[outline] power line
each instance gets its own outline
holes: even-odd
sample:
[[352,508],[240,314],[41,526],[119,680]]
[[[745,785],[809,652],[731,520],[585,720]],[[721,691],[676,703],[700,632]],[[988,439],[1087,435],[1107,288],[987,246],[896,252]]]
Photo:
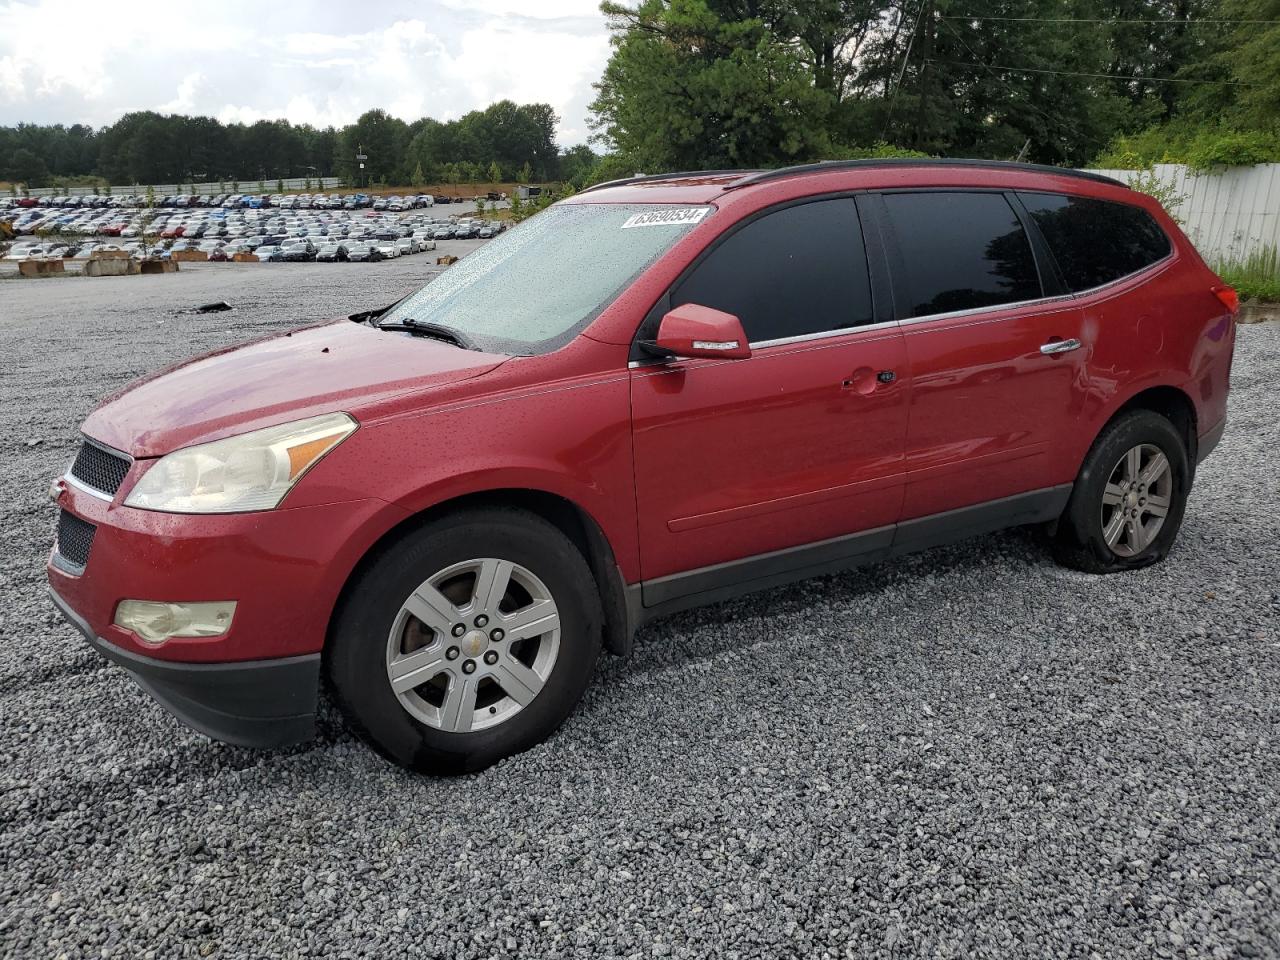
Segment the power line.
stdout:
[[1017,66],[1006,66],[973,62],[950,61],[930,58],[929,62],[952,66],[981,67],[989,70],[1083,77],[1119,80],[1129,82],[1208,84],[1255,87],[1265,85],[1259,83],[1242,81],[1133,76],[1045,69]]
[[1084,24],[1136,24],[1185,26],[1203,24],[1230,25],[1280,25],[1280,20],[1272,19],[1204,19],[1200,18],[1185,20],[1157,19],[1087,18],[1056,18],[940,15],[938,19],[974,22],[984,22],[988,21],[1005,22],[1079,23]]
[[[1054,117],[1029,100],[1025,100],[1025,104],[1034,110],[1050,123],[1050,128],[1056,125],[1065,126],[1069,132],[1083,140],[1088,139],[1071,124],[1060,117]],[[971,55],[977,59],[978,55],[961,34],[948,23],[942,22],[943,27],[958,40]],[[985,64],[981,64],[1012,93],[1017,93],[994,69]]]
[[[894,85],[888,108],[881,132],[882,139],[887,133],[890,124],[891,124],[898,93],[901,88],[916,32],[922,15],[929,0],[920,0],[911,29],[896,83]],[[903,14],[905,19],[905,10]]]

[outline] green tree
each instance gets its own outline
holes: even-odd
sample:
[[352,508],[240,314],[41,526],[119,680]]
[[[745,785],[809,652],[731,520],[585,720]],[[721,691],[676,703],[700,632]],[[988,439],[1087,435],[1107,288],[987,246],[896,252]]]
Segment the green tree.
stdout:
[[[504,99],[446,124],[426,117],[407,123],[380,110],[369,111],[348,127],[319,129],[278,120],[225,124],[211,117],[160,114],[152,111],[133,111],[99,131],[87,125],[0,124],[0,180],[62,185],[87,184],[95,174],[115,183],[189,183],[219,181],[224,193],[229,180],[272,182],[267,177],[323,179],[337,174],[348,182],[386,179],[405,183],[421,163],[424,181],[436,180],[444,163],[477,164],[483,177],[492,164],[511,171],[530,163],[536,177],[551,178],[557,173],[558,151],[554,137],[558,119],[549,104],[520,104]],[[355,152],[368,154],[365,171],[358,170]]]
[[587,145],[581,144],[565,150],[561,155],[559,163],[559,177],[564,181],[573,185],[575,189],[580,189],[586,185],[592,171],[600,159]]
[[[407,175],[407,171],[402,172],[410,141],[408,126],[401,120],[380,109],[374,109],[362,114],[353,125],[344,128],[338,138],[338,156],[343,158],[343,164],[356,175],[363,174],[368,182],[379,181],[391,177],[401,180]],[[357,153],[367,156],[364,170],[360,171],[354,158]]]
[[412,185],[416,186],[420,186],[425,183],[425,177],[422,164],[419,159],[415,164],[411,181]]
[[10,180],[20,182],[30,186],[42,186],[49,175],[48,167],[44,159],[26,147],[17,150],[9,158],[4,167],[4,175]]
[[[1163,109],[1147,118],[1159,121],[1137,130],[1130,129],[1115,138],[1097,159],[1098,165],[1142,169],[1159,162],[1182,162],[1198,168],[1280,161],[1280,59],[1274,54],[1280,39],[1280,0],[1182,0],[1176,4],[1172,25],[1154,38],[1136,55],[1134,69],[1171,77],[1184,82],[1164,84],[1159,97]],[[1140,63],[1145,56],[1159,66],[1145,67]]]
[[490,162],[487,173],[489,182],[496,184],[502,182],[502,169],[496,160]]
[[531,183],[533,179],[533,169],[527,161],[520,169],[517,175],[518,182],[526,185]]
[[1198,121],[1211,124],[1219,122],[1234,130],[1280,130],[1280,39],[1280,0],[1220,0],[1212,14],[1226,20],[1267,22],[1243,22],[1228,31],[1204,60],[1179,75],[1195,79],[1212,79],[1225,82],[1188,86],[1182,106],[1187,113]]
[[768,165],[812,158],[830,146],[828,126],[836,102],[833,92],[818,88],[795,47],[775,35],[760,16],[732,16],[715,11],[705,0],[643,0],[635,10],[610,1],[601,5],[613,33],[613,51],[592,103],[593,127],[600,142],[627,157],[638,168],[656,170]]
[[1091,24],[1059,21],[1064,18],[1098,16],[1092,0],[1018,0],[1012,12],[991,0],[978,4],[978,11],[1030,19],[960,19],[946,15],[951,6],[942,0],[926,0],[918,26],[913,52],[905,73],[901,104],[888,127],[888,140],[933,154],[1030,160],[1071,165],[1084,163],[1134,116],[1134,98],[1116,82],[1097,75],[1109,72],[1111,32]]

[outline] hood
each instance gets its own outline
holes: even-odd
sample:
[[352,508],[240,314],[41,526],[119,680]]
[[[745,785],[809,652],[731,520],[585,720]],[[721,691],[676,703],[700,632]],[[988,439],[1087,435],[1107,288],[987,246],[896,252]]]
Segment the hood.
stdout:
[[421,391],[485,374],[507,360],[505,356],[466,350],[438,341],[398,332],[381,331],[342,319],[210,353],[137,380],[103,402],[82,425],[84,434],[135,457],[157,457],[179,448],[319,414],[341,411],[356,417],[395,396]]

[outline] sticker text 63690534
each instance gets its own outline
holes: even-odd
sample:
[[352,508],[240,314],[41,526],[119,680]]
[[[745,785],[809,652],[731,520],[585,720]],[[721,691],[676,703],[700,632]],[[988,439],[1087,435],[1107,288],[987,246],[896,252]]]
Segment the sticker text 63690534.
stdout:
[[659,226],[674,226],[698,223],[710,211],[710,207],[695,207],[693,208],[674,208],[663,210],[656,210],[632,215],[622,225],[623,229],[636,227]]

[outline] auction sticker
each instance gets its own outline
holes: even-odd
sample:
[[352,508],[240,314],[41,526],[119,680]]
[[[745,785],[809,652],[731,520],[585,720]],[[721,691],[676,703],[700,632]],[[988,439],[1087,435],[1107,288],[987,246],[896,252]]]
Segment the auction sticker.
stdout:
[[657,226],[670,226],[692,224],[698,223],[710,211],[711,207],[695,207],[693,208],[677,208],[653,211],[632,215],[620,226],[624,229],[636,227]]

